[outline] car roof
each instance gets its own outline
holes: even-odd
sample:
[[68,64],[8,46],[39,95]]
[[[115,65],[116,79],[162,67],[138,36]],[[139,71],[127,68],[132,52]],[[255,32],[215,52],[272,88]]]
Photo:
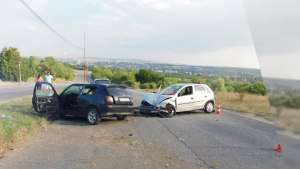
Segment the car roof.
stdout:
[[179,84],[175,84],[170,86],[179,86],[192,85],[205,85],[207,84],[203,84],[189,83],[183,83]]

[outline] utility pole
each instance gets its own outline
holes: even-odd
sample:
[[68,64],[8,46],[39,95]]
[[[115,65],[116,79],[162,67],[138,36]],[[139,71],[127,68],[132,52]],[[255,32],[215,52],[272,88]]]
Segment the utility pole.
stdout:
[[86,80],[85,73],[85,63],[86,65],[85,60],[85,33],[84,36],[84,85]]
[[236,81],[236,75],[237,71],[235,69],[235,83]]
[[19,66],[20,79],[20,84],[22,82],[21,77],[21,71],[20,66],[20,62],[18,62]]

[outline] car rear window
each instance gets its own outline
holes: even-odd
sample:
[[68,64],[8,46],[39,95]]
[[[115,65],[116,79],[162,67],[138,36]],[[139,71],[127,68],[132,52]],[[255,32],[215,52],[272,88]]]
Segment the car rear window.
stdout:
[[130,92],[125,88],[113,87],[109,87],[108,89],[107,87],[108,93],[109,95],[118,96],[123,96],[123,95],[127,96],[131,96],[133,94]]
[[97,80],[96,79],[95,84],[110,84],[112,83],[108,80]]

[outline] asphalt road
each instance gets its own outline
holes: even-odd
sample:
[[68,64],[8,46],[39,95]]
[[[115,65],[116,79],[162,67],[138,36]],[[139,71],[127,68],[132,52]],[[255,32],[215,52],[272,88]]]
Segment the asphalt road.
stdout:
[[[187,113],[181,113],[172,118],[168,118],[137,116],[129,118],[128,121],[118,121],[114,118],[103,118],[101,123],[95,126],[87,125],[86,118],[67,117],[55,122],[37,136],[29,140],[6,156],[4,159],[0,159],[0,168],[6,169],[23,168],[53,168],[57,169],[64,168],[167,168],[189,168],[204,168],[237,169],[243,168],[258,169],[267,168],[278,169],[285,168],[283,159],[291,160],[285,161],[287,166],[297,166],[297,158],[300,152],[298,140],[281,134],[278,135],[285,139],[285,144],[281,143],[284,153],[286,145],[286,154],[284,158],[282,153],[277,152],[272,149],[278,145],[278,140],[274,124],[264,122],[249,118],[221,108],[222,115],[211,114],[207,114],[202,111],[198,111]],[[134,102],[135,106],[139,105],[142,99],[143,92],[134,90],[130,90],[134,95]],[[182,142],[178,139],[184,139]]]
[[[6,102],[12,100],[20,99],[25,97],[32,96],[33,94],[33,89],[35,84],[34,83],[28,86],[17,87],[7,88],[0,88],[0,103],[2,102]],[[74,82],[64,83],[56,83],[52,84],[55,89],[58,90],[64,89],[66,87],[73,83],[83,83],[83,79],[84,79],[83,75],[83,71],[78,71],[76,76],[76,80]],[[91,80],[91,76],[88,76],[88,78],[87,82],[89,83],[93,80]]]

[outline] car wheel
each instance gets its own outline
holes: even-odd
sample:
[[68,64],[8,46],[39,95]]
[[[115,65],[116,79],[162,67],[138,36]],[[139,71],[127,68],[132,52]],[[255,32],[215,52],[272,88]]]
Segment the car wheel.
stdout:
[[167,105],[166,108],[166,112],[160,114],[164,117],[171,117],[175,115],[176,113],[175,108],[171,105]]
[[209,103],[206,103],[204,111],[207,113],[212,113],[214,109],[214,104],[211,102],[207,102]]
[[116,118],[121,121],[126,120],[127,120],[128,116],[126,115],[122,116],[117,116]]
[[99,114],[97,110],[93,108],[91,109],[90,109],[87,115],[87,119],[88,121],[91,125],[95,125],[99,124],[100,120],[101,122],[101,117],[100,119]]

